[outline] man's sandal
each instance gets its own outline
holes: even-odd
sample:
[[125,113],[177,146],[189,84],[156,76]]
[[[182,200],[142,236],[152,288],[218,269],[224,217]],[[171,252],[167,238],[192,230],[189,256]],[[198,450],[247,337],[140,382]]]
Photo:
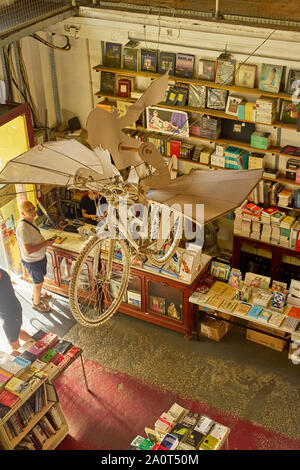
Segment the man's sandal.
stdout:
[[51,308],[47,305],[41,301],[37,304],[33,304],[33,309],[34,309],[42,313],[47,313],[51,312]]
[[[40,300],[43,301],[47,302],[51,300],[52,298],[52,296],[51,295],[47,293],[44,293],[40,295]],[[32,295],[32,300],[33,302],[34,298]]]

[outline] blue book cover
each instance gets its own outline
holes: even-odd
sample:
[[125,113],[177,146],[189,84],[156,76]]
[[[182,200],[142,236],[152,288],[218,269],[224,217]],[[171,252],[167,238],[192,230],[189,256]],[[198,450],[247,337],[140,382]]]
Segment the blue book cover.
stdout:
[[255,305],[249,310],[251,311],[249,311],[247,316],[254,317],[252,318],[257,318],[262,311],[263,311],[263,307],[256,305]]
[[31,366],[31,361],[28,360],[23,357],[19,356],[18,356],[14,358],[13,362],[14,362],[21,366],[25,368]]

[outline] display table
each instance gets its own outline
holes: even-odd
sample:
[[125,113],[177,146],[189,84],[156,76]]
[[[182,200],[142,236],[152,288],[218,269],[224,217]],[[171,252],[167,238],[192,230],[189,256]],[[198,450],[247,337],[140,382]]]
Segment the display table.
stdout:
[[[284,326],[277,326],[270,324],[265,320],[258,318],[250,317],[250,316],[233,311],[229,311],[221,306],[217,307],[209,304],[209,302],[202,302],[197,296],[201,297],[198,292],[194,292],[190,297],[189,300],[194,306],[194,318],[195,330],[197,331],[199,340],[199,326],[202,318],[207,316],[246,328],[249,330],[266,333],[268,335],[281,340],[284,339],[287,343],[298,342],[300,341],[300,331],[294,331]],[[275,313],[267,307],[262,310],[272,313]],[[285,316],[290,307],[291,306],[286,306],[284,312]],[[238,305],[246,303],[244,302],[235,300]],[[254,305],[251,300],[247,303],[252,306]],[[244,320],[241,322],[238,320]]]
[[[190,282],[176,278],[165,273],[158,273],[145,267],[133,265],[131,267],[127,292],[139,292],[140,300],[138,305],[128,302],[122,302],[118,309],[119,312],[183,333],[187,338],[191,337],[193,329],[192,318],[192,308],[188,300],[200,280],[206,273],[210,266],[211,260],[210,256],[202,254],[200,269],[194,272]],[[43,236],[47,239],[56,234],[65,239],[60,245],[55,243],[50,247],[48,247],[46,255],[48,260],[47,267],[47,274],[45,280],[45,288],[51,291],[67,297],[69,296],[69,284],[72,268],[79,254],[94,234],[95,227],[87,224],[85,228],[92,234],[83,241],[79,234],[52,229],[46,230],[41,229]],[[166,307],[163,312],[156,311],[153,307],[153,298],[165,299]],[[89,257],[85,262],[87,277],[86,282],[92,279],[93,265],[93,258]],[[32,280],[24,270],[24,277],[28,282]],[[171,301],[171,310],[167,309],[167,304],[170,308]],[[115,259],[116,264],[121,262]]]

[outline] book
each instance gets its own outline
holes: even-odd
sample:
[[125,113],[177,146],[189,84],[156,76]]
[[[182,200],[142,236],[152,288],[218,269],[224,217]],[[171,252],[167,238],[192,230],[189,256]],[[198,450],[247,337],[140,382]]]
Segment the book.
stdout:
[[158,53],[157,50],[147,49],[141,49],[141,70],[144,71],[157,72]]
[[215,81],[215,61],[210,60],[200,59],[198,63],[198,78],[209,81]]
[[78,353],[82,352],[82,349],[78,347],[73,345],[67,352],[66,355],[70,357],[71,358],[75,357]]
[[296,307],[297,306],[293,306],[289,309],[288,314],[288,316],[291,317],[295,318],[300,320],[300,308]]
[[46,351],[40,358],[41,361],[47,363],[56,355],[58,354],[55,350],[51,349],[50,349]]
[[124,47],[123,46],[122,61],[122,66],[124,69],[137,71],[138,69],[138,64],[139,50],[134,48]]
[[253,305],[247,315],[249,317],[257,318],[262,311],[263,311],[263,307],[262,307],[258,305],[254,305],[254,307]]
[[52,349],[59,353],[63,354],[67,352],[73,345],[73,343],[69,341],[61,339],[54,345],[54,346]]
[[160,74],[164,74],[168,69],[169,71],[169,75],[171,76],[175,76],[176,54],[174,53],[162,51],[159,54],[158,67],[158,71]]
[[243,302],[239,304],[238,305],[236,309],[235,309],[234,313],[243,315],[247,315],[250,310],[252,306],[249,304]]
[[11,391],[4,389],[0,391],[0,404],[5,406],[11,409],[12,408],[14,408],[20,401],[20,397],[14,393],[11,392]]
[[24,367],[14,362],[14,357],[4,352],[0,352],[0,368],[1,368],[14,375],[18,377],[24,372]]
[[20,355],[18,356],[16,356],[13,360],[13,362],[21,366],[22,367],[26,370],[27,369],[31,367],[32,362],[26,359]]
[[177,422],[183,415],[187,413],[188,410],[176,403],[174,403],[168,411],[168,413],[172,415]]
[[31,353],[27,351],[24,351],[21,355],[20,357],[25,359],[29,361],[31,363],[33,363],[37,358],[37,356],[36,355]]
[[199,420],[200,416],[198,413],[195,413],[191,411],[187,411],[189,412],[181,419],[180,419],[179,423],[189,428],[189,429],[193,429]]
[[170,431],[173,426],[175,422],[175,420],[173,416],[169,413],[164,412],[161,415],[156,421],[154,426],[155,428],[155,430],[166,432]]
[[27,351],[32,354],[37,358],[41,357],[46,351],[48,347],[48,345],[42,340],[38,340],[34,345],[30,347]]
[[214,436],[208,435],[202,442],[200,445],[200,450],[214,450],[218,448],[219,444],[219,439],[215,438]]
[[178,437],[169,433],[167,433],[164,437],[160,443],[160,445],[170,450],[176,449],[177,445],[178,445],[179,441]]
[[228,91],[226,90],[212,88],[208,88],[207,91],[207,108],[219,110],[225,110],[226,106]]
[[268,322],[272,315],[271,312],[269,312],[265,310],[263,310],[258,316],[257,318],[260,320]]
[[112,95],[116,94],[115,93],[115,73],[103,71],[101,71],[101,87],[100,89],[101,93]]
[[[32,335],[32,339],[36,341],[39,341],[47,332],[41,329],[39,330],[35,333]],[[65,199],[64,196],[63,199]]]
[[223,85],[232,85],[234,81],[235,64],[235,60],[231,59],[221,59],[217,60],[216,72],[215,83]]
[[118,43],[106,42],[105,45],[105,51],[104,64],[109,67],[117,68],[121,68],[121,57],[122,45]]
[[48,345],[49,348],[59,340],[59,336],[51,332],[48,332],[41,338],[44,343]]
[[191,84],[189,85],[188,106],[200,108],[205,108],[206,104],[206,87],[204,86]]
[[205,438],[205,435],[198,431],[197,431],[194,429],[187,437],[184,442],[190,445],[194,448],[197,449],[201,443]]
[[189,434],[191,432],[191,428],[182,424],[183,423],[178,423],[172,428],[171,433],[172,434],[178,438],[179,442],[185,440],[185,439]]
[[159,432],[159,431],[151,429],[147,427],[145,427],[145,432],[148,440],[155,444],[159,444],[161,441],[164,434]]
[[139,435],[137,435],[132,441],[130,445],[133,447],[138,448],[141,443],[145,438],[143,436]]
[[16,377],[12,377],[6,384],[4,389],[18,396],[22,399],[24,399],[30,389],[30,384]]
[[209,433],[213,426],[215,422],[210,418],[204,415],[200,417],[200,418],[196,425],[195,424],[194,430],[204,435],[205,436]]
[[8,372],[1,368],[0,369],[0,389],[3,388],[6,383],[13,377],[14,377],[12,373]]
[[193,55],[188,54],[176,53],[176,60],[175,75],[179,77],[188,78],[193,78],[194,70],[194,64],[195,56]]

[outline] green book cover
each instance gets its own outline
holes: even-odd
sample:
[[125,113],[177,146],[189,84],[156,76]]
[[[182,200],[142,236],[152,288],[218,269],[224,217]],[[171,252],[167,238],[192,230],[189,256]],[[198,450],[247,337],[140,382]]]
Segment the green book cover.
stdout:
[[51,358],[57,354],[57,352],[55,350],[51,349],[47,351],[46,352],[40,359],[42,361],[48,363],[51,359]]

